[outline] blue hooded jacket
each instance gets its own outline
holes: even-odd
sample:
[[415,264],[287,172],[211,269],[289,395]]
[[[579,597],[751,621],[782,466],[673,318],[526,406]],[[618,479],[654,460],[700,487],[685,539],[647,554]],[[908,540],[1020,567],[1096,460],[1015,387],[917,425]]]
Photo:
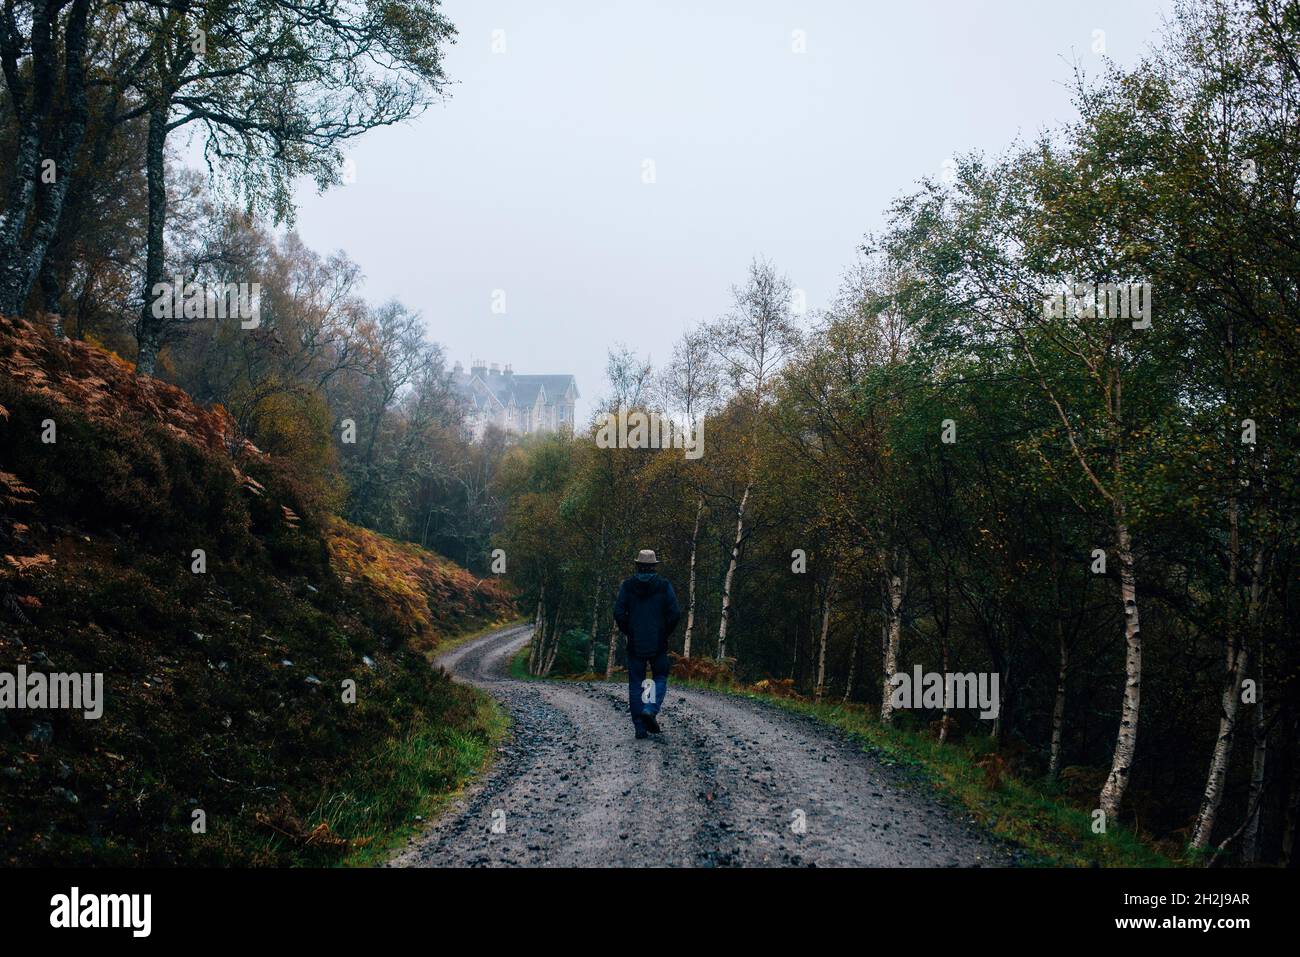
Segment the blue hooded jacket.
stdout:
[[652,573],[647,575],[636,574],[625,580],[620,587],[614,606],[614,618],[619,629],[628,638],[628,656],[644,659],[666,653],[668,638],[679,622],[681,613],[674,591],[669,581],[663,577]]

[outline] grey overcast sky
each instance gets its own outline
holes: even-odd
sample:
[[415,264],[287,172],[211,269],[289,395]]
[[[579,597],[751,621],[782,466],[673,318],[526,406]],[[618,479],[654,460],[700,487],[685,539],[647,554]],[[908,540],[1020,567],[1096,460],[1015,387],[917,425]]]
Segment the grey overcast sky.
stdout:
[[[865,233],[881,228],[888,204],[957,153],[975,149],[994,154],[1070,117],[1071,62],[1096,72],[1098,37],[1110,59],[1130,64],[1155,37],[1169,4],[1150,0],[1072,0],[853,2],[846,0],[664,0],[448,0],[443,7],[460,32],[446,59],[450,96],[411,124],[370,133],[352,146],[356,182],[318,196],[309,185],[301,190],[297,230],[321,254],[341,248],[363,268],[370,301],[396,297],[422,313],[432,338],[446,346],[448,360],[511,362],[517,372],[575,373],[581,393],[580,421],[602,390],[606,349],[619,340],[661,363],[686,327],[722,313],[755,254],[771,259],[816,308],[828,303]],[[505,314],[492,312],[494,290],[504,291]],[[654,184],[642,182],[646,161],[653,161]]]

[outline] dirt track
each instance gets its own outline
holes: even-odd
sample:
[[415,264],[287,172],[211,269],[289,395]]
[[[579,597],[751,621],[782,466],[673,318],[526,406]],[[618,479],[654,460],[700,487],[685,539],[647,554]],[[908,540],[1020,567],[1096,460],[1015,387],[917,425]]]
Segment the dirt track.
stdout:
[[[392,866],[994,866],[1014,863],[1013,852],[978,829],[968,817],[938,801],[921,782],[900,769],[883,766],[837,730],[779,708],[731,696],[671,686],[661,716],[663,734],[635,741],[627,709],[625,684],[521,681],[507,677],[508,658],[529,638],[527,627],[501,631],[451,651],[437,662],[460,680],[479,686],[504,703],[515,725],[489,774],[392,862]],[[798,811],[806,828],[797,834]]]

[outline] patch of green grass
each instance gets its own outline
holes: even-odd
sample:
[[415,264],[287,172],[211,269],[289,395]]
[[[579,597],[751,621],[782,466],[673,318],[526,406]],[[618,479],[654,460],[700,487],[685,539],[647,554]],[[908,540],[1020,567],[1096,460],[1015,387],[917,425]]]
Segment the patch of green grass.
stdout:
[[508,673],[511,678],[519,680],[540,680],[539,676],[530,675],[528,669],[529,646],[526,642],[511,658],[508,667]]
[[328,824],[332,831],[353,840],[355,848],[341,863],[345,866],[370,866],[381,863],[458,794],[464,785],[488,765],[510,724],[505,712],[492,698],[472,688],[456,685],[456,691],[474,703],[463,726],[427,725],[415,728],[403,738],[386,741],[355,774],[349,784],[323,801],[311,818]]
[[[594,681],[598,682],[607,680],[603,671],[597,672],[588,672],[568,674],[554,673],[547,676],[534,675],[529,673],[528,666],[529,644],[524,644],[511,658],[507,668],[508,675],[512,678],[520,680],[543,680]],[[614,674],[626,671],[622,668],[618,668]]]

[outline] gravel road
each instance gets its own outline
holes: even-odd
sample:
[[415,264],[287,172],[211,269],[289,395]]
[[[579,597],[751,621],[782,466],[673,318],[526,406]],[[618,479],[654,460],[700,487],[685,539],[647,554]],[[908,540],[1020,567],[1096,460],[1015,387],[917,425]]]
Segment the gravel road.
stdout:
[[391,862],[389,866],[1000,866],[1014,863],[1014,852],[978,828],[968,816],[940,801],[923,782],[902,769],[881,764],[838,730],[761,702],[671,685],[661,715],[662,735],[634,740],[623,683],[514,680],[507,676],[508,659],[529,639],[529,626],[497,632],[448,652],[435,663],[496,697],[508,709],[514,727],[490,771]]

